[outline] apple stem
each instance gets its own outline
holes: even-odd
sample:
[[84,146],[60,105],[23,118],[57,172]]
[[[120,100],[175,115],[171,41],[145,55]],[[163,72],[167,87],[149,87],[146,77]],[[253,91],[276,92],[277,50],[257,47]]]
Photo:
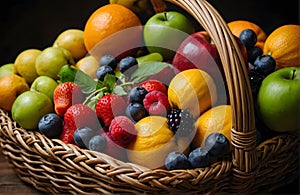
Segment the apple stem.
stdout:
[[167,12],[166,11],[162,12],[164,13],[164,20],[167,21],[168,20],[167,17]]
[[293,72],[291,80],[294,80],[295,76],[295,74],[296,70],[293,70]]

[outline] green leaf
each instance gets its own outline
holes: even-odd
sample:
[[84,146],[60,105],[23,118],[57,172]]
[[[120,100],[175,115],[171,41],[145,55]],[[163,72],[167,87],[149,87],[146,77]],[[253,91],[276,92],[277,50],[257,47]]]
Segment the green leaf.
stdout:
[[90,93],[96,90],[97,82],[94,80],[89,76],[82,71],[73,67],[68,65],[64,65],[61,69],[58,75],[60,79],[60,83],[69,82],[73,82],[80,86],[82,89],[83,93]]
[[143,64],[145,65],[139,67],[131,76],[131,78],[132,82],[137,83],[138,83],[144,80],[148,77],[152,75],[156,74],[161,71],[165,68],[166,68],[172,65],[169,64],[164,62],[150,62],[146,64]]
[[116,81],[116,77],[114,75],[108,74],[104,77],[104,80],[102,81],[98,80],[97,86],[96,89],[100,89],[105,88],[107,89],[103,91],[106,93],[111,93],[113,90],[115,86]]
[[127,93],[125,89],[121,86],[117,85],[117,87],[116,85],[113,91],[113,93],[119,95],[120,96],[127,95]]

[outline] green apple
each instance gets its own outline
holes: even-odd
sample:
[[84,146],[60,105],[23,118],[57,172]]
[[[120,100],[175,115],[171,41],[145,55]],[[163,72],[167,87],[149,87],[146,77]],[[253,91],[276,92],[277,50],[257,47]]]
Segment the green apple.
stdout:
[[54,107],[52,102],[49,97],[44,94],[40,92],[34,91],[26,91],[17,97],[13,104],[11,112],[12,116],[13,119],[22,127],[29,130],[36,130],[38,127],[38,123],[41,118],[46,114],[53,112],[54,112]]
[[36,58],[36,62],[35,64],[37,72],[39,76],[45,75],[43,76],[48,76],[54,79],[58,79],[58,74],[60,70],[63,66],[68,64],[71,65],[75,64],[74,60],[70,52],[67,50],[63,48],[59,47],[49,47],[45,49],[41,52],[41,54]]
[[109,0],[110,4],[119,4],[124,6],[132,10],[133,12],[138,13],[147,12],[148,8],[148,0]]
[[257,96],[257,110],[258,116],[267,127],[274,131],[281,132],[295,131],[300,129],[299,123],[300,115],[300,67],[289,67],[281,69],[275,71],[270,74],[263,80]]
[[33,82],[30,88],[31,91],[36,91],[41,92],[48,96],[51,100],[52,102],[53,100],[53,95],[54,91],[58,84],[55,80],[48,76],[38,76]]
[[177,49],[181,43],[186,38],[191,34],[195,32],[195,30],[192,24],[186,16],[176,11],[170,11],[166,12],[158,13],[149,18],[144,27],[144,38],[145,44],[149,52],[152,53],[156,52],[161,54],[164,60],[172,60],[175,54]]
[[13,63],[9,63],[9,64],[2,65],[0,68],[0,78],[4,77],[5,76],[10,74],[14,74],[14,65]]

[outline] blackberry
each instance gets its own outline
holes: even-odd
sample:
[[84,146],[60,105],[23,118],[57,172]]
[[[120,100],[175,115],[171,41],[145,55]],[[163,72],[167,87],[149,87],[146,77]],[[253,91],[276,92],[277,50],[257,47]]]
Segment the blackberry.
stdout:
[[184,136],[189,135],[194,129],[194,124],[195,120],[190,113],[189,110],[173,108],[171,110],[167,116],[167,123],[169,127],[174,133],[175,134],[177,133]]

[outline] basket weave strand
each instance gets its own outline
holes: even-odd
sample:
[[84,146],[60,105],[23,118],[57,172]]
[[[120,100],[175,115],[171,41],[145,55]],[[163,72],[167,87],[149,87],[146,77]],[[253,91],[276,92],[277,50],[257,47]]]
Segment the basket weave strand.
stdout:
[[185,10],[198,21],[201,26],[208,32],[216,45],[221,58],[226,78],[232,109],[233,124],[231,133],[233,149],[232,155],[214,163],[208,167],[188,170],[178,170],[170,171],[159,169],[152,170],[139,165],[121,161],[105,154],[82,149],[72,144],[66,144],[57,139],[49,139],[40,133],[20,128],[16,122],[12,120],[9,113],[0,108],[0,144],[3,153],[14,168],[20,179],[32,185],[39,190],[55,194],[60,193],[82,194],[109,193],[134,193],[132,194],[165,192],[184,193],[190,192],[201,193],[234,192],[256,192],[269,191],[293,181],[297,176],[298,162],[299,137],[298,133],[285,134],[268,139],[256,147],[256,136],[252,95],[246,67],[238,45],[225,22],[215,9],[206,0],[167,0],[167,2],[177,5]]

